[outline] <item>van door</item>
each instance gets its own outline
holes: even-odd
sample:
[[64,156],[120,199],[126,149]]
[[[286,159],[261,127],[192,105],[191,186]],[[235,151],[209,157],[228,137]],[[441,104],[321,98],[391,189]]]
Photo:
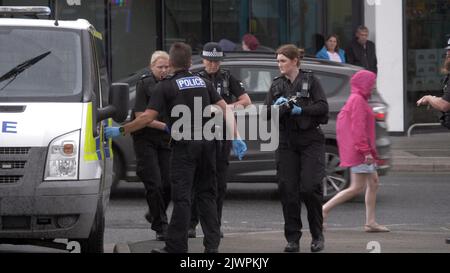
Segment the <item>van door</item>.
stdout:
[[[98,141],[102,151],[101,161],[102,169],[102,176],[101,187],[103,207],[106,209],[109,198],[112,181],[112,148],[111,150],[112,140],[105,140],[103,134],[104,128],[112,125],[112,119],[102,121],[97,121],[96,129],[99,136]],[[95,31],[91,31],[90,33],[92,49],[94,78],[95,106],[96,107],[94,111],[105,106],[108,100],[107,96],[109,93],[107,89],[107,78],[102,77],[101,68],[103,61],[103,54],[101,54],[102,46],[101,34]]]

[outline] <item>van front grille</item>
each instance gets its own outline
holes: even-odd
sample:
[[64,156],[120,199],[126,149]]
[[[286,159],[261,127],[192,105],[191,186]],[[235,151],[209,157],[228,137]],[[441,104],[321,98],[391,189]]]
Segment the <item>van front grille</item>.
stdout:
[[0,161],[0,169],[23,169],[25,166],[26,161]]
[[30,149],[29,147],[0,147],[0,155],[25,155],[29,153]]
[[23,176],[13,175],[9,176],[0,176],[0,184],[13,184],[19,182],[20,180]]

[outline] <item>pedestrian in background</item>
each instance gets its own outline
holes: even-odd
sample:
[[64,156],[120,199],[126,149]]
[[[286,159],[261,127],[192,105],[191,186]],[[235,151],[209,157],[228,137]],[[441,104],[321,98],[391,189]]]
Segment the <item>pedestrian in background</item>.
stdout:
[[242,39],[242,50],[245,51],[256,51],[260,45],[260,43],[256,37],[257,36],[255,36],[251,34],[245,34]]
[[368,40],[369,34],[369,29],[365,26],[359,26],[357,29],[355,36],[357,36],[352,41],[349,47],[345,50],[348,63],[362,67],[377,74],[378,72],[376,50],[375,44],[372,41]]
[[[446,57],[444,66],[443,71],[446,75],[442,82],[443,82],[443,96],[441,97],[429,96],[425,96],[418,101],[417,104],[419,106],[425,105],[429,105],[435,109],[444,112],[450,112],[450,90],[448,87],[450,76],[450,38],[448,44],[446,48]],[[450,124],[450,116],[448,121]]]
[[346,61],[345,55],[345,51],[340,48],[338,36],[336,34],[332,34],[327,37],[324,47],[319,51],[316,55],[317,58],[322,59],[329,60],[341,63],[345,63]]
[[[171,139],[167,124],[168,122],[168,113],[163,109],[155,121],[146,127],[133,133],[133,143],[136,156],[137,166],[137,175],[145,185],[145,194],[148,207],[148,211],[145,216],[146,220],[151,223],[151,227],[156,233],[156,240],[165,240],[168,226],[168,221],[166,211],[170,201],[170,160],[171,152],[170,141]],[[134,109],[135,116],[139,117],[146,109],[157,83],[167,76],[169,68],[169,55],[163,51],[157,51],[152,54],[149,65],[150,73],[142,76],[136,86],[136,97]]]
[[285,237],[288,243],[284,250],[286,252],[299,252],[300,248],[299,242],[302,235],[301,200],[305,203],[308,213],[309,228],[312,236],[311,251],[318,252],[324,250],[324,244],[322,210],[322,182],[325,175],[325,136],[319,125],[327,123],[329,110],[326,96],[318,80],[311,71],[300,70],[301,50],[294,45],[283,45],[276,51],[277,59],[281,76],[274,80],[265,100],[265,105],[274,105],[280,109],[279,125],[280,139],[279,146],[276,154],[277,174],[285,224],[284,229]]
[[351,184],[349,188],[340,192],[336,195],[323,206],[323,217],[325,222],[329,213],[333,208],[342,203],[355,197],[366,189],[365,199],[366,209],[366,223],[364,227],[366,232],[389,232],[388,228],[377,223],[375,215],[376,198],[379,185],[379,178],[377,172],[377,154],[375,136],[375,116],[371,107],[368,102],[375,84],[376,78],[376,74],[367,70],[363,70],[356,73],[351,80],[351,94],[347,102],[338,115],[336,127],[337,139],[341,163],[340,167],[350,167],[351,177]]
[[[198,75],[212,83],[217,92],[230,108],[242,107],[242,109],[251,104],[251,99],[245,91],[240,81],[235,78],[229,71],[221,68],[221,62],[225,56],[223,50],[219,44],[214,42],[210,42],[205,45],[201,55],[205,69],[198,72]],[[219,224],[221,227],[222,219],[222,215],[223,203],[225,198],[227,186],[227,174],[229,163],[229,158],[232,146],[232,141],[226,139],[226,132],[225,128],[215,128],[218,130],[222,130],[221,134],[224,138],[220,140],[216,140],[216,162],[217,198],[217,211]],[[196,238],[196,227],[198,224],[198,209],[195,194],[192,201],[191,220],[190,222],[189,238]],[[223,237],[223,231],[221,231],[221,237]]]
[[[446,75],[442,82],[443,82],[443,96],[441,97],[429,96],[425,96],[418,101],[417,106],[428,105],[439,111],[443,112],[441,119],[441,124],[446,128],[450,129],[450,90],[449,86],[450,76],[450,37],[447,43],[446,52],[446,56],[443,71]],[[450,237],[446,239],[446,243],[450,245]]]

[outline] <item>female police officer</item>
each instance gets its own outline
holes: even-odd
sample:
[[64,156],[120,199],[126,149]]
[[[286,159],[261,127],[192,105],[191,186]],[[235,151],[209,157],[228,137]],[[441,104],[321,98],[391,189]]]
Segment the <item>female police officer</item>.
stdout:
[[316,252],[323,250],[324,246],[322,210],[322,191],[321,184],[325,174],[325,137],[319,126],[327,122],[328,114],[328,104],[325,95],[319,82],[310,71],[299,70],[300,65],[301,53],[295,45],[283,45],[277,51],[277,58],[281,75],[273,81],[271,88],[266,98],[265,104],[279,106],[280,130],[280,143],[276,154],[278,179],[285,223],[285,237],[288,243],[284,252],[298,252],[302,226],[301,215],[301,196],[307,208],[309,225],[312,236],[311,251]]
[[[137,174],[144,184],[146,193],[146,198],[149,210],[146,215],[146,219],[152,224],[151,228],[155,231],[157,240],[165,240],[168,223],[166,212],[167,207],[170,201],[170,188],[169,169],[171,152],[170,143],[170,133],[167,126],[168,120],[168,114],[163,111],[155,121],[147,127],[133,133],[133,141],[137,164]],[[136,97],[134,111],[136,117],[140,116],[146,109],[155,87],[157,83],[167,76],[169,67],[169,55],[163,51],[157,51],[152,54],[150,62],[150,73],[141,77],[136,86]]]

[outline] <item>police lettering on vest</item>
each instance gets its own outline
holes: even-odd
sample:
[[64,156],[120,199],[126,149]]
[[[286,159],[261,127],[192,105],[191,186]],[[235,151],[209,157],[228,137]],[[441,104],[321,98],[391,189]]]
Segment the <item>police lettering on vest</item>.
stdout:
[[195,76],[193,77],[187,77],[176,80],[178,87],[180,91],[184,90],[200,88],[206,88],[206,85],[204,80],[199,77]]

